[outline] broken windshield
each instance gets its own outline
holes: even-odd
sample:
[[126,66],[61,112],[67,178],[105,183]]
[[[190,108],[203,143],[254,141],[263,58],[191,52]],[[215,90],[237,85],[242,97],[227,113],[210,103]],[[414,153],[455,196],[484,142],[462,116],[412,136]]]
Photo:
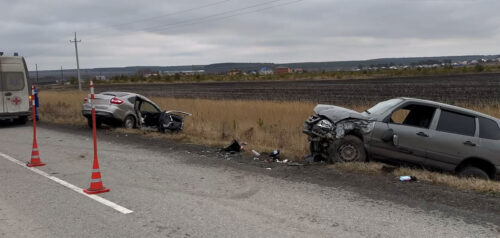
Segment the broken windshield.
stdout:
[[398,98],[396,99],[392,99],[385,101],[381,102],[377,104],[371,108],[366,110],[365,112],[368,114],[381,114],[388,110],[388,109],[392,108],[404,100]]

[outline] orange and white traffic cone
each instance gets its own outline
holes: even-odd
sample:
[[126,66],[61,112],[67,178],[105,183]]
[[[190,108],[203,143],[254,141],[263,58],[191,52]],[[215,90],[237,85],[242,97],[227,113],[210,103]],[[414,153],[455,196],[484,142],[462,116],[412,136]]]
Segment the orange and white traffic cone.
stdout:
[[110,190],[109,188],[105,188],[103,185],[101,178],[101,174],[99,168],[98,158],[97,153],[97,144],[96,123],[95,108],[93,103],[94,97],[94,90],[93,83],[94,82],[90,81],[90,87],[91,95],[90,99],[89,99],[92,106],[92,123],[93,135],[94,153],[94,157],[91,178],[90,187],[87,189],[83,189],[84,192],[88,194],[96,194],[100,193],[109,192]]
[[[96,164],[97,158],[95,158],[94,161],[94,165],[92,171],[90,186],[88,189],[84,189],[83,191],[88,194],[96,194],[101,193],[108,192],[111,190],[108,188],[104,187],[101,178],[101,174],[99,170],[99,166],[97,162]],[[98,166],[97,167],[97,168],[94,167]]]
[[41,161],[39,153],[37,144],[36,139],[33,141],[33,145],[31,157],[31,161],[27,163],[27,166],[30,167],[42,166],[47,165]]
[[36,111],[36,106],[34,101],[35,89],[33,84],[32,86],[32,107],[33,135],[33,144],[32,148],[31,161],[27,163],[28,168],[29,167],[43,166],[46,164],[41,162],[40,155],[38,149],[36,135],[36,114],[35,109]]

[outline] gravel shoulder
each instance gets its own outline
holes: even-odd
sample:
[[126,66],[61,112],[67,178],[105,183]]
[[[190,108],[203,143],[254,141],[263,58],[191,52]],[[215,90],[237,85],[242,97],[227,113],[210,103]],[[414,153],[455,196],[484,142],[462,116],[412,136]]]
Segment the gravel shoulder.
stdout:
[[[323,187],[337,188],[349,191],[364,197],[382,202],[389,202],[414,208],[428,212],[436,212],[448,217],[455,217],[468,223],[480,225],[494,225],[500,234],[500,195],[479,193],[471,191],[462,191],[455,189],[422,182],[405,183],[399,182],[396,178],[382,175],[365,175],[349,173],[334,170],[323,164],[298,166],[291,166],[282,164],[259,161],[254,161],[250,155],[232,155],[228,157],[217,152],[218,148],[169,141],[137,134],[124,134],[115,132],[111,130],[101,129],[99,133],[99,140],[113,143],[138,146],[145,150],[161,152],[175,152],[183,154],[183,163],[206,167],[230,168],[247,173],[253,173],[301,183],[317,185]],[[40,126],[47,129],[82,135],[89,135],[89,128],[81,127],[56,125],[42,122]]]

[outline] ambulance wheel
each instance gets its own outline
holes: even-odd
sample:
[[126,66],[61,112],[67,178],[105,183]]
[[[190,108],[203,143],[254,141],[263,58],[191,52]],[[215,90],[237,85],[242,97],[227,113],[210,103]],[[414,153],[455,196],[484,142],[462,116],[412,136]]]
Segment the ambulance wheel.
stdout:
[[28,117],[26,116],[22,116],[18,118],[15,120],[15,122],[16,124],[23,125],[27,123],[28,119]]

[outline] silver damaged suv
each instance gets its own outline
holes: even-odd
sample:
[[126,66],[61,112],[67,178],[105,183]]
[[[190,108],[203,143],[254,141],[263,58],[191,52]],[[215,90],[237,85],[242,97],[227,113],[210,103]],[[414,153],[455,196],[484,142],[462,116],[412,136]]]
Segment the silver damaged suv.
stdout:
[[500,119],[467,109],[432,101],[410,98],[397,98],[381,102],[369,109],[361,113],[341,107],[326,105],[317,105],[314,110],[316,114],[311,116],[304,124],[303,132],[308,135],[312,157],[318,159],[326,159],[331,162],[365,161],[369,158],[380,160],[391,160],[455,172],[462,176],[494,179],[500,176]]

